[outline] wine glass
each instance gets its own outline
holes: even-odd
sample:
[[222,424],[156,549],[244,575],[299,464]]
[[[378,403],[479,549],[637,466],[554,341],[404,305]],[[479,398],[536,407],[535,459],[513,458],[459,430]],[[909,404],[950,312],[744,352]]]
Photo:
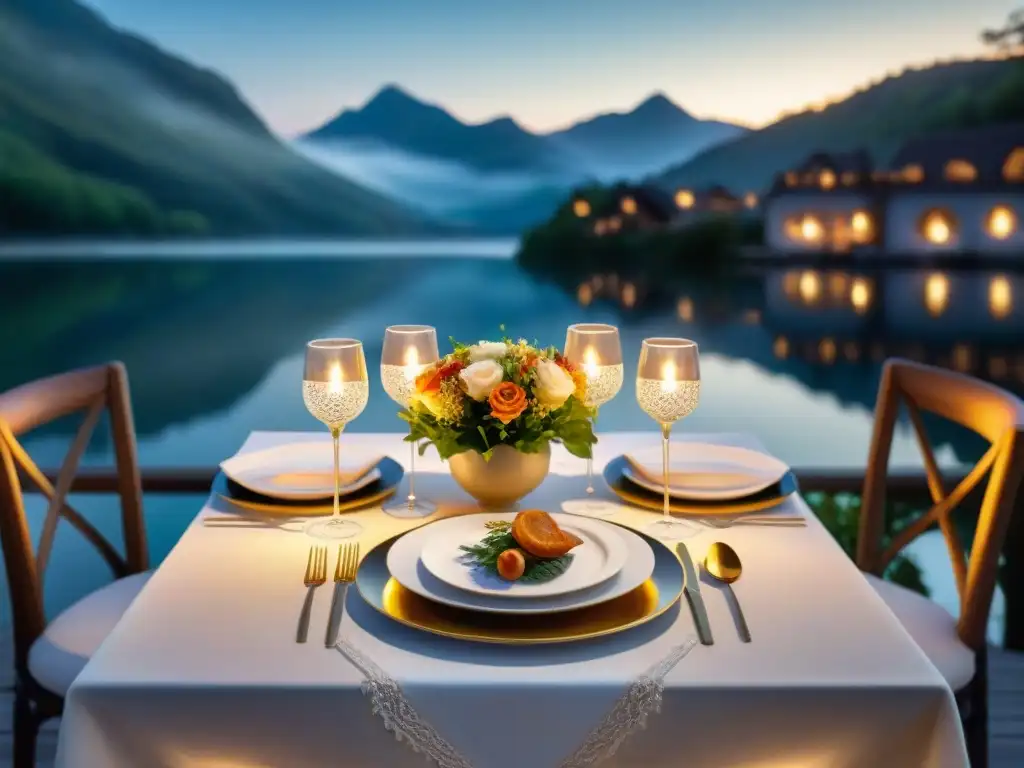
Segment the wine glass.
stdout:
[[[580,368],[587,377],[587,405],[596,409],[613,399],[621,389],[624,377],[621,346],[618,329],[612,325],[597,323],[582,323],[569,326],[563,354],[567,361]],[[575,504],[573,511],[599,516],[614,513],[614,507],[589,500],[594,493],[593,482],[593,460],[589,457],[586,461],[587,473],[587,502]]]
[[639,361],[637,379],[637,397],[640,407],[661,425],[664,496],[663,495],[663,518],[650,526],[650,534],[667,540],[684,538],[700,530],[697,526],[671,518],[669,487],[669,460],[670,432],[673,423],[691,414],[698,404],[700,387],[698,344],[690,340],[678,338],[648,338],[643,341]]
[[343,428],[363,411],[368,401],[369,385],[362,343],[358,340],[346,338],[312,340],[307,344],[303,382],[303,399],[307,409],[314,417],[328,426],[333,440],[334,472],[334,509],[331,519],[312,521],[305,529],[306,533],[315,538],[329,540],[349,538],[359,533],[363,529],[358,523],[340,518],[340,490],[339,439]]
[[[404,408],[408,408],[415,389],[415,379],[426,367],[439,359],[438,346],[435,327],[422,325],[397,325],[386,328],[381,361],[381,378],[384,390],[394,401]],[[396,517],[422,517],[430,514],[437,508],[431,502],[417,499],[415,495],[415,460],[417,449],[416,443],[410,443],[409,495],[404,502],[395,502],[384,507],[384,511]]]

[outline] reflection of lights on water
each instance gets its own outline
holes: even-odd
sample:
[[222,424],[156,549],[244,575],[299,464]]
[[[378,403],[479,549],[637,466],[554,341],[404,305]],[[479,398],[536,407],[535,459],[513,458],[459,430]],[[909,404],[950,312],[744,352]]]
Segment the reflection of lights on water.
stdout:
[[829,286],[829,291],[832,297],[837,300],[843,299],[846,296],[848,279],[847,275],[841,272],[835,272],[830,275],[828,280]]
[[992,278],[989,283],[988,300],[990,312],[995,319],[1002,319],[1008,316],[1012,310],[1012,287],[1010,282],[1004,275],[999,275]]
[[692,322],[694,315],[694,305],[692,300],[688,297],[682,297],[677,303],[677,314],[679,318],[685,322]]
[[988,219],[988,230],[991,236],[996,239],[1003,240],[1008,238],[1013,234],[1016,229],[1017,224],[1016,217],[1012,209],[1005,206],[996,206],[990,213]]
[[966,372],[970,370],[972,366],[972,351],[966,344],[959,344],[954,347],[952,354],[952,363],[954,368],[960,372]]
[[826,364],[831,364],[835,361],[836,355],[836,343],[830,338],[824,338],[819,344],[818,349],[821,360]]
[[776,358],[782,360],[787,358],[789,353],[789,343],[787,338],[783,336],[778,336],[773,343],[773,352]]
[[800,276],[798,289],[801,298],[808,304],[812,304],[816,302],[820,296],[821,288],[821,282],[817,273],[813,271],[806,271]]
[[627,282],[622,286],[621,298],[623,305],[628,308],[632,308],[635,304],[637,295],[635,286],[631,283]]
[[857,277],[853,280],[850,291],[850,301],[852,306],[857,314],[863,314],[870,307],[871,301],[871,289],[870,282],[864,278]]
[[575,215],[582,218],[589,216],[591,209],[589,202],[583,199],[578,199],[573,203],[573,208]]
[[855,342],[849,341],[844,344],[843,350],[845,358],[851,362],[856,362],[860,356],[860,350],[859,345]]
[[1009,366],[1007,360],[1001,356],[990,358],[988,365],[989,375],[994,379],[1000,380],[1005,378],[1009,371]]
[[926,279],[925,286],[925,305],[928,311],[933,317],[937,317],[941,315],[947,307],[949,298],[949,280],[943,273],[933,273]]
[[588,306],[593,299],[593,291],[590,285],[586,283],[579,285],[577,293],[578,302],[583,306]]

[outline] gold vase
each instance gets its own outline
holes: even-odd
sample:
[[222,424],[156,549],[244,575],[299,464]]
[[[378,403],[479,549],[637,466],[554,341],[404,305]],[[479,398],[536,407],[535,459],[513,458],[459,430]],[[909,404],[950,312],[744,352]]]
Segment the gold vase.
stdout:
[[501,445],[494,448],[490,460],[486,461],[476,451],[469,451],[454,455],[448,459],[452,476],[461,487],[484,507],[497,509],[509,507],[538,487],[548,474],[550,463],[550,446],[546,444],[541,452],[533,453],[522,453],[509,446]]

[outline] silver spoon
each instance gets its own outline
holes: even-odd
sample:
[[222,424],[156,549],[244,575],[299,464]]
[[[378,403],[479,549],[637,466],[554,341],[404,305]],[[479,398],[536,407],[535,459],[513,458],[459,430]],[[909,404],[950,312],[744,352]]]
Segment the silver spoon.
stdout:
[[722,542],[713,542],[709,548],[704,561],[704,569],[710,576],[724,584],[725,589],[736,609],[739,635],[742,641],[747,643],[751,642],[751,635],[738,600],[731,585],[741,577],[742,567],[738,554],[730,547]]

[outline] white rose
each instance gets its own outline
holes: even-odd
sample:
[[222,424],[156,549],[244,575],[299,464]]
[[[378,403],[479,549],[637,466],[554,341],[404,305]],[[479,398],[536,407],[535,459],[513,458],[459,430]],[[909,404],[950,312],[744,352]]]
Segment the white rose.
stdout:
[[550,360],[540,360],[536,367],[536,384],[534,389],[537,399],[541,404],[553,409],[561,406],[574,393],[576,386],[571,376],[560,366]]
[[506,342],[493,342],[481,341],[477,344],[469,347],[469,358],[473,363],[485,360],[492,360],[504,356],[508,350]]
[[504,372],[501,366],[493,360],[488,359],[473,363],[460,371],[459,375],[461,380],[465,383],[469,396],[476,401],[482,401],[487,399],[493,389],[502,381]]

